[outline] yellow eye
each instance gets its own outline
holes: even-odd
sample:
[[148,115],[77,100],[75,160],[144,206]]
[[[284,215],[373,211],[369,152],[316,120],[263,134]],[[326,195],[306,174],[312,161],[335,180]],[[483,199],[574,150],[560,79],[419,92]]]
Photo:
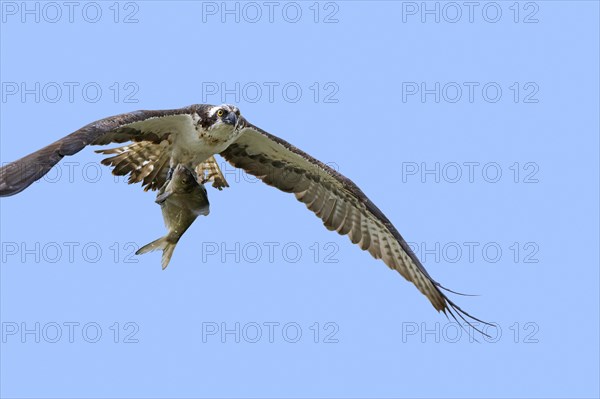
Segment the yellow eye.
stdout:
[[217,116],[220,117],[222,117],[224,114],[224,110],[220,109],[217,112]]

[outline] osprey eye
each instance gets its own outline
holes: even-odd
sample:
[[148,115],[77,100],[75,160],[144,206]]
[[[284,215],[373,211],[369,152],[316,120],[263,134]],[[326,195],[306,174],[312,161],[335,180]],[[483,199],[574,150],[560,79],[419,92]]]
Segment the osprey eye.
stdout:
[[225,115],[225,111],[223,109],[219,109],[217,112],[217,116],[220,117],[224,116]]

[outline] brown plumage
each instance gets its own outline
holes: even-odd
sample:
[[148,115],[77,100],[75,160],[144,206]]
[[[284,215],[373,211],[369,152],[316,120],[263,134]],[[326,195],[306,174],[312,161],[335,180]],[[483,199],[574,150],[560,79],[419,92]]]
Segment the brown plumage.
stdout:
[[[257,177],[267,184],[294,195],[322,220],[326,228],[348,236],[350,240],[411,282],[424,294],[436,309],[470,323],[469,319],[481,321],[465,312],[447,297],[442,286],[431,277],[397,230],[379,208],[349,179],[285,141],[247,122],[236,107],[227,105],[217,106],[199,104],[175,110],[157,111],[141,111],[109,117],[90,124],[46,147],[0,169],[0,196],[16,194],[41,177],[64,156],[74,154],[89,144],[123,143],[130,140],[134,143],[116,149],[101,151],[112,156],[102,162],[113,167],[116,174],[129,174],[130,183],[141,182],[145,189],[156,189],[165,183],[168,165],[181,163],[175,156],[174,147],[179,144],[179,151],[192,144],[197,152],[214,143],[213,151],[193,166],[204,181],[212,181],[217,188],[229,186],[211,154],[218,152],[231,164]],[[227,134],[220,138],[210,133],[214,126],[222,127],[226,122],[232,131],[220,130]],[[223,149],[215,150],[221,144]],[[204,144],[197,146],[205,138]]]
[[292,193],[323,221],[326,228],[348,236],[351,242],[366,250],[376,259],[382,259],[389,268],[398,272],[428,298],[436,310],[444,312],[454,318],[458,317],[470,324],[468,318],[484,323],[461,309],[442,292],[443,287],[432,278],[403,238],[384,214],[351,180],[287,142],[248,123],[243,135],[220,154],[234,166],[242,169],[266,183],[288,193]]
[[198,165],[196,169],[196,173],[199,179],[201,178],[200,184],[204,184],[208,182],[212,182],[212,186],[220,190],[229,186],[214,156],[212,156],[201,164]]

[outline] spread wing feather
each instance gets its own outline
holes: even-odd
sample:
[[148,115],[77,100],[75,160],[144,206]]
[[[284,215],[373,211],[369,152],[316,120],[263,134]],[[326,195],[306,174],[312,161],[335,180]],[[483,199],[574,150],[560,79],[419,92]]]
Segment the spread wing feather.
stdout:
[[145,191],[159,189],[163,186],[167,179],[169,164],[171,143],[168,138],[157,144],[150,141],[137,142],[121,147],[103,150],[96,150],[97,153],[113,155],[100,161],[104,165],[113,167],[113,174],[121,176],[129,175],[128,183],[130,184],[142,182]]
[[382,259],[387,266],[397,271],[406,279],[414,284],[420,292],[425,295],[436,309],[450,315],[456,319],[456,315],[471,324],[472,320],[483,322],[465,312],[448,298],[442,291],[443,287],[432,278],[397,230],[388,219],[375,205],[353,182],[321,162],[281,139],[248,123],[239,138],[220,155],[233,165],[259,178],[264,182],[285,192],[292,193],[323,221],[326,228],[348,236],[351,242],[368,251],[374,258]]
[[0,196],[8,196],[17,194],[42,177],[65,156],[73,155],[88,145],[102,145],[112,143],[136,142],[143,141],[159,144],[171,134],[175,134],[191,127],[191,114],[201,112],[206,105],[193,105],[179,109],[151,111],[144,110],[108,117],[91,123],[53,143],[18,160],[10,163],[0,168]]
[[[348,236],[350,240],[413,283],[429,300],[436,309],[471,324],[472,320],[482,321],[468,314],[450,300],[442,291],[443,287],[432,278],[389,220],[352,181],[285,141],[247,123],[240,137],[220,154],[229,162],[281,190],[293,194],[321,219],[326,228]],[[164,148],[172,145],[176,135],[193,127],[192,114],[202,114],[206,105],[193,105],[181,109],[154,111],[138,111],[105,118],[89,124],[67,136],[35,152],[0,168],[0,196],[9,196],[20,192],[42,177],[65,156],[73,155],[88,145],[100,145],[133,141],[131,145],[101,152],[113,155],[102,162],[115,167],[115,174],[129,175],[130,182],[142,182],[146,189],[156,189],[164,183],[169,159]],[[205,171],[217,185],[228,186],[214,159],[197,167],[204,177]]]

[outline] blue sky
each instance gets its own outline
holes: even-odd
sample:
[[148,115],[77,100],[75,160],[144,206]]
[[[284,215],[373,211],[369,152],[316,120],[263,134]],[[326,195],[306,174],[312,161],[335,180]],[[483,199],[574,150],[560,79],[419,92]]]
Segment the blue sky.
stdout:
[[210,187],[211,215],[199,218],[181,240],[167,270],[161,271],[159,254],[133,256],[136,249],[164,234],[165,228],[153,194],[114,178],[91,147],[66,160],[44,178],[17,196],[0,199],[1,396],[14,397],[599,397],[598,144],[598,3],[557,1],[448,3],[436,2],[166,2],[162,1],[45,3],[2,1],[1,5],[1,79],[0,163],[12,161],[98,119],[131,110],[176,108],[195,103],[235,103],[250,122],[287,140],[355,181],[392,221],[436,279],[451,289],[480,296],[454,298],[465,310],[496,325],[479,344],[433,308],[412,285],[342,237],[328,231],[294,198],[222,163],[230,187],[220,192]]

